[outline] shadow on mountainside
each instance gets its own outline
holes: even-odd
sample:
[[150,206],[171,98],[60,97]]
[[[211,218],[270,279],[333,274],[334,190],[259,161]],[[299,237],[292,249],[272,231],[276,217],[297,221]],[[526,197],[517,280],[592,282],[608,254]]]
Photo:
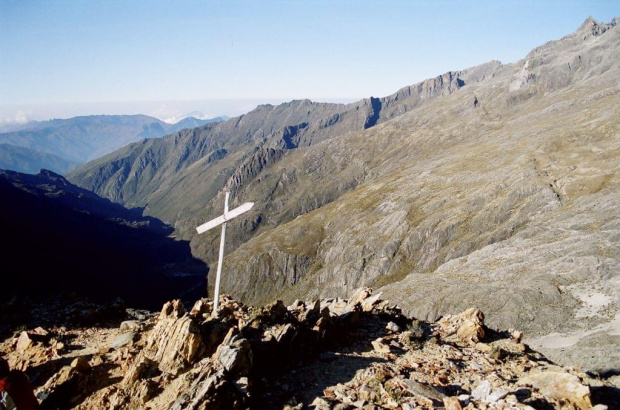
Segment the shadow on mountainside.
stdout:
[[[0,304],[0,339],[4,340],[12,336],[17,337],[20,331],[28,330],[32,335],[33,329],[42,328],[47,332],[50,328],[58,328],[62,327],[66,330],[95,327],[118,327],[121,322],[133,317],[127,312],[132,311],[133,315],[150,315],[149,311],[142,311],[128,310],[124,302],[120,299],[104,303],[94,303],[82,295],[76,293],[60,292],[45,298],[18,296]],[[36,337],[48,340],[53,338],[64,345],[63,350],[69,351],[80,348],[65,334],[55,334],[51,333]]]
[[[31,369],[29,373],[37,375],[44,373],[42,380],[53,379],[56,385],[46,393],[39,396],[41,410],[51,410],[77,408],[88,397],[98,391],[121,381],[123,377],[110,377],[113,369],[119,367],[119,364],[107,363],[103,363],[99,366],[79,369],[68,366],[70,364],[66,360],[60,359],[44,363]],[[92,355],[81,356],[85,362],[93,359]],[[33,381],[33,386],[38,387],[37,383]],[[76,396],[75,392],[80,392]]]
[[76,292],[98,303],[106,303],[120,298],[131,307],[158,310],[165,301],[176,298],[192,302],[206,292],[206,265],[192,256],[189,242],[176,240],[168,236],[172,231],[171,227],[151,217],[144,217],[80,188],[71,185],[60,176],[44,172],[35,176],[2,171],[0,178],[0,227],[4,235],[3,257],[0,262],[5,302],[13,296],[41,300],[60,292]]
[[[259,390],[267,393],[256,399],[254,405],[258,408],[282,408],[287,405],[295,406],[301,403],[305,409],[311,404],[314,398],[323,396],[325,391],[328,387],[347,382],[353,379],[358,371],[370,368],[377,364],[391,362],[406,351],[398,349],[391,349],[391,355],[375,351],[372,342],[389,334],[386,328],[389,318],[365,313],[360,313],[359,323],[360,327],[353,330],[343,327],[341,332],[335,331],[342,334],[330,338],[329,343],[321,347],[321,353],[304,358],[300,356],[298,361],[290,361],[296,366],[271,373],[267,371],[262,378]],[[263,368],[266,364],[261,365],[255,362],[256,368]]]
[[283,408],[286,404],[294,406],[302,403],[304,408],[308,408],[314,398],[323,396],[328,387],[351,381],[359,370],[367,369],[378,363],[386,363],[389,359],[373,356],[366,357],[340,352],[330,352],[322,355],[318,361],[290,372],[275,380],[269,381],[264,384],[264,391],[270,392],[258,400],[259,407],[270,408]]

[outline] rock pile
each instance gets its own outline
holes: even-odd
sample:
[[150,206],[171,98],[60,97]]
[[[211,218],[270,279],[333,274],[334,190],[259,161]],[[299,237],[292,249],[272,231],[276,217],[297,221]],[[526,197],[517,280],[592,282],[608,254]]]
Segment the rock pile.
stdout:
[[199,300],[188,312],[180,301],[166,302],[159,315],[145,315],[122,322],[114,332],[93,331],[100,336],[87,354],[61,346],[57,330],[24,331],[2,345],[11,363],[32,374],[39,372],[35,385],[37,397],[47,408],[114,409],[185,409],[306,408],[327,409],[380,408],[403,409],[444,407],[448,409],[479,408],[607,408],[601,403],[601,392],[614,388],[579,371],[556,366],[521,342],[522,333],[513,330],[500,332],[485,327],[483,313],[476,308],[431,323],[404,316],[399,309],[367,288],[357,289],[350,299],[331,299],[312,301],[296,301],[288,307],[280,300],[261,308],[248,307],[226,296],[221,297],[219,313],[213,314],[211,301]]

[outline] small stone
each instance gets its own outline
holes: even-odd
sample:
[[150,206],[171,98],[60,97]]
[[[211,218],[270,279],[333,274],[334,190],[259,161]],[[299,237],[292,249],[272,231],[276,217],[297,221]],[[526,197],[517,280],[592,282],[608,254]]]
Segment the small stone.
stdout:
[[32,332],[38,335],[42,336],[46,336],[50,333],[48,331],[41,327],[36,327]]
[[90,371],[91,367],[87,359],[81,356],[76,358],[71,362],[71,367],[77,370],[78,372],[83,373]]
[[521,343],[517,343],[515,346],[515,350],[516,350],[521,353],[525,353],[527,350],[527,346],[525,344]]
[[521,379],[516,383],[519,385],[528,385],[534,387],[542,394],[551,398],[568,400],[577,406],[582,409],[590,409],[592,406],[590,398],[590,391],[589,387],[582,384],[577,376],[567,373],[547,371],[531,374]]
[[464,405],[468,405],[470,401],[471,396],[466,394],[462,394],[457,397],[459,401],[463,403]]
[[322,398],[318,397],[313,400],[313,401],[310,406],[317,410],[330,410],[331,408],[331,404],[330,406],[329,402]]
[[522,331],[518,331],[513,329],[509,329],[509,331],[508,331],[511,336],[515,341],[515,342],[520,343],[521,339],[522,341],[523,335],[524,335]]
[[137,333],[133,332],[127,332],[119,335],[115,337],[110,346],[111,348],[116,349],[132,343]]
[[120,327],[121,332],[138,331],[140,327],[140,324],[138,320],[127,320],[129,321],[125,321],[121,322]]
[[378,339],[372,341],[371,343],[375,351],[382,353],[389,353],[390,351],[390,346],[383,343],[383,339],[382,338],[378,338]]
[[505,350],[498,346],[492,346],[492,348],[490,356],[495,360],[500,360],[504,359],[507,355],[507,353]]
[[466,342],[478,342],[484,338],[485,334],[483,327],[478,323],[470,319],[466,319],[459,327],[457,331],[457,335],[461,341]]
[[403,345],[397,341],[396,340],[392,340],[391,342],[390,340],[389,346],[399,349],[400,347],[401,349]]
[[487,399],[491,392],[491,386],[489,381],[487,380],[482,380],[478,385],[471,393],[471,397],[475,400],[483,402],[487,402]]
[[428,386],[411,379],[405,379],[403,380],[407,388],[407,390],[414,395],[427,399],[432,401],[443,402],[443,399],[447,397],[446,395],[440,392],[432,386]]
[[193,317],[202,318],[211,313],[212,308],[212,304],[210,304],[205,300],[207,299],[198,299],[200,300],[196,301],[189,314]]
[[505,401],[508,403],[514,404],[518,403],[518,401],[517,397],[513,394],[510,394],[505,397]]
[[475,348],[477,350],[481,352],[487,353],[492,351],[492,348],[490,344],[484,343],[478,342],[480,343],[476,343]]
[[491,403],[494,403],[504,399],[507,395],[509,393],[501,389],[499,389],[494,391],[489,395],[487,397],[487,401]]
[[398,406],[398,402],[395,400],[391,398],[389,398],[386,403],[386,407],[391,408],[397,408]]
[[386,328],[388,330],[395,333],[400,331],[401,330],[399,326],[395,323],[390,321],[390,322],[387,323]]
[[16,348],[17,352],[23,352],[30,347],[33,343],[32,339],[30,337],[26,331],[22,331],[17,341]]
[[249,383],[247,377],[241,377],[235,381],[235,387],[243,394],[248,394],[248,387]]
[[471,368],[475,370],[475,371],[479,371],[483,369],[483,367],[480,363],[476,362],[478,361],[470,360],[469,364]]
[[96,356],[93,356],[90,362],[92,368],[100,365],[104,363],[104,362],[103,358],[99,355],[94,355]]
[[447,397],[443,399],[444,406],[446,410],[462,410],[459,400],[457,397]]

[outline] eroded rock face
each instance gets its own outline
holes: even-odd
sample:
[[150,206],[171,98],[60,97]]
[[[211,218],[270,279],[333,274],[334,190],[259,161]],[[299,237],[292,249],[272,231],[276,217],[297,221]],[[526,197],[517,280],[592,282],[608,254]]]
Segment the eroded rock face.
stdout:
[[152,357],[154,361],[158,362],[161,371],[177,375],[187,367],[199,360],[206,348],[204,344],[200,328],[196,322],[187,314],[179,299],[164,305],[158,322],[148,338],[145,348],[145,354]]
[[[368,288],[355,290],[351,299],[299,300],[287,307],[280,300],[261,308],[248,307],[223,295],[217,316],[189,315],[178,301],[167,302],[159,314],[141,319],[131,326],[136,332],[135,341],[111,350],[108,343],[97,355],[66,359],[66,364],[37,382],[37,396],[47,405],[88,409],[115,408],[168,408],[172,409],[203,408],[226,409],[305,407],[327,408],[364,407],[413,409],[421,407],[472,408],[524,408],[541,406],[589,408],[596,403],[590,385],[600,389],[610,385],[573,370],[556,366],[520,342],[521,334],[514,330],[498,332],[485,326],[483,312],[473,308],[433,323],[404,316],[400,309]],[[14,343],[8,346],[11,361],[23,354]],[[26,347],[45,351],[49,342],[41,341]],[[213,302],[203,301],[203,308],[210,312]],[[126,330],[124,325],[115,329],[119,335]],[[209,331],[216,331],[219,336],[208,337]]]
[[466,343],[475,344],[483,340],[485,336],[484,323],[484,315],[479,309],[471,308],[458,315],[449,315],[441,319],[438,323],[448,335],[456,334],[459,340]]

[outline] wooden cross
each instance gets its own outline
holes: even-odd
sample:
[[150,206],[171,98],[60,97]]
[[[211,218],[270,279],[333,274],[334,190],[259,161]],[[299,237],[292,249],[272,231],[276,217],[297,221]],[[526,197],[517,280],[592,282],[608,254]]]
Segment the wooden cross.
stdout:
[[197,227],[196,229],[199,235],[200,234],[205,232],[222,224],[222,230],[219,253],[219,257],[217,271],[215,288],[213,313],[216,314],[218,309],[219,299],[219,290],[224,253],[225,236],[226,228],[226,222],[246,212],[252,208],[254,204],[253,202],[246,203],[230,211],[228,209],[229,192],[226,192],[225,199],[224,214],[208,222]]

